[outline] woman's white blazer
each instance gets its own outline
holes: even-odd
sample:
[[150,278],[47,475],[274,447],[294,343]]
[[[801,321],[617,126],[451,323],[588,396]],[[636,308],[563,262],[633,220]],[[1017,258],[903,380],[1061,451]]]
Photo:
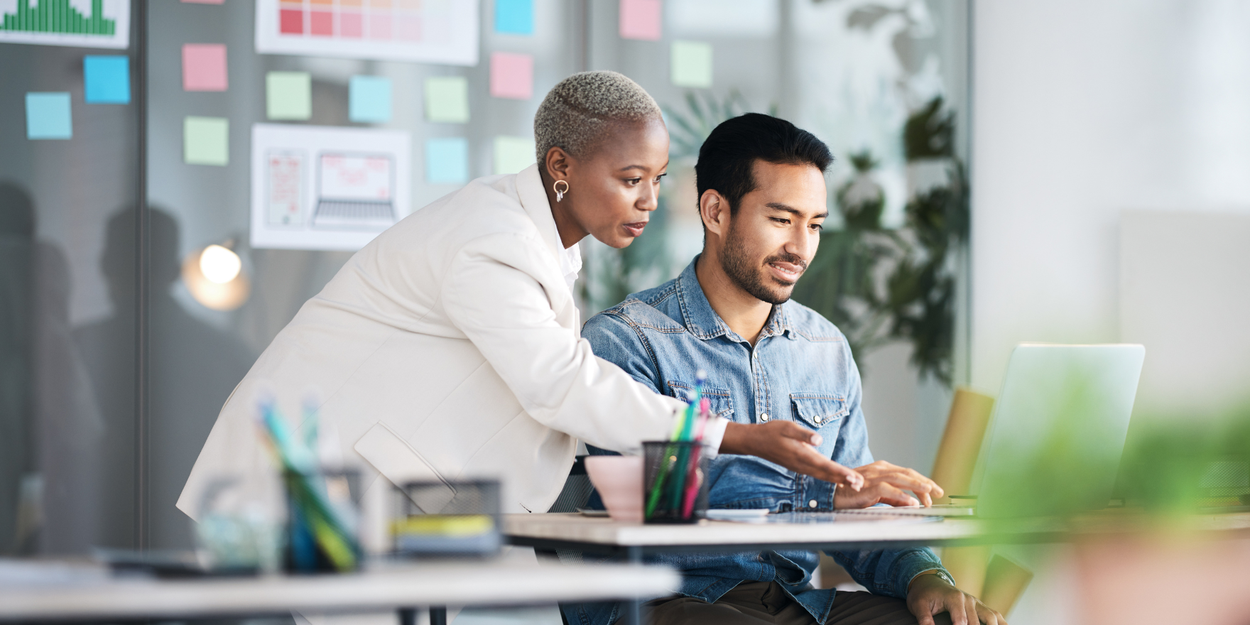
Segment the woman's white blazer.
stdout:
[[176,506],[198,520],[201,505],[218,480],[263,478],[275,474],[275,464],[262,446],[256,421],[259,401],[274,397],[290,418],[306,396],[319,398],[319,423],[336,432],[346,460],[362,459],[366,489],[382,475],[394,483],[490,476],[502,480],[504,512],[546,512],[559,493],[573,462],[577,439],[608,449],[634,449],[641,441],[667,438],[678,400],[656,394],[611,363],[596,357],[579,332],[579,314],[557,258],[562,248],[536,165],[518,174],[481,178],[403,219],[354,255],[318,295],[309,300],[263,353],[226,402],[194,466]]

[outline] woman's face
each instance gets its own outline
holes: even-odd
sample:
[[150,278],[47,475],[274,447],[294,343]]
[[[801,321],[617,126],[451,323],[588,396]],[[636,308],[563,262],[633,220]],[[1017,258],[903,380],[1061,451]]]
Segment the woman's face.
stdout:
[[580,230],[615,248],[624,248],[643,232],[652,211],[658,207],[659,180],[665,174],[668,162],[669,136],[661,119],[651,121],[616,124],[594,150],[583,159],[570,158],[567,180],[569,189],[564,201],[557,204],[557,211],[564,207],[568,217],[578,224]]

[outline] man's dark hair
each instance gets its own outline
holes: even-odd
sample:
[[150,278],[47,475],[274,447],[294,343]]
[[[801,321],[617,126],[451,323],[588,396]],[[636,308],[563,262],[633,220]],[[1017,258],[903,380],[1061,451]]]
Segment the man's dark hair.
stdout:
[[809,164],[824,173],[834,158],[827,146],[811,133],[798,128],[788,121],[760,113],[748,113],[721,123],[710,134],[701,147],[695,169],[699,198],[709,189],[716,190],[729,203],[730,215],[736,214],[742,198],[757,186],[753,176],[754,161],[761,160],[776,164]]

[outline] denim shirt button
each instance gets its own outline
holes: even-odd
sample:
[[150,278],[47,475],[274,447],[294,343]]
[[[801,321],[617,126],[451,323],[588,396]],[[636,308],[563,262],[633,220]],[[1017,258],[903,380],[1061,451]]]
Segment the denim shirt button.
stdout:
[[769,415],[766,413],[761,413],[759,417],[760,422],[767,422],[769,419]]
[[818,425],[822,422],[822,418],[819,416],[817,416],[813,418],[814,422],[814,423]]
[[817,508],[818,504],[817,500],[813,499],[811,500],[810,500],[808,505],[812,508]]

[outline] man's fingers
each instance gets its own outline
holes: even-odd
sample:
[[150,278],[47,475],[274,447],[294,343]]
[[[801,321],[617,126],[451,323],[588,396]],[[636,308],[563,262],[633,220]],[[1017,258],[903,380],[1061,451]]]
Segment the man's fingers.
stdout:
[[984,616],[980,609],[981,605],[975,597],[967,594],[963,594],[966,613],[967,613],[970,625],[976,625],[980,623],[990,623],[990,625],[994,625],[993,621],[984,621],[982,617]]
[[879,491],[879,501],[893,506],[912,507],[920,505],[920,502],[898,489],[885,484],[878,485]]
[[977,612],[982,622],[991,625],[1007,625],[1006,621],[1002,615],[996,611],[977,601]]
[[[959,593],[959,600],[950,600],[946,601],[949,614],[953,625],[969,625],[969,621],[964,600],[963,602],[964,595]],[[973,617],[974,621],[976,617],[974,613]]]
[[931,507],[933,503],[932,499],[928,493],[920,492],[922,493],[916,493],[920,500],[920,504],[926,507]]

